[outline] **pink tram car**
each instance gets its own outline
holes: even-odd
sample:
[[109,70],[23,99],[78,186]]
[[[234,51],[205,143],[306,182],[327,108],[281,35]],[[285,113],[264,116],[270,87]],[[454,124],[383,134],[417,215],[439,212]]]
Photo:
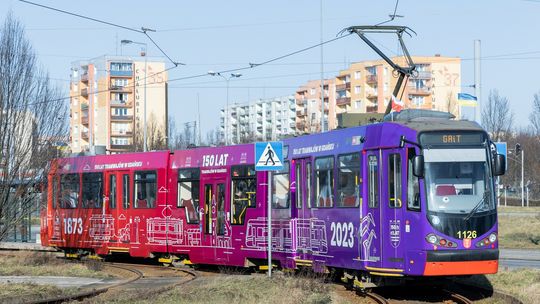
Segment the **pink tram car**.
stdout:
[[272,174],[271,202],[267,201],[268,174],[254,171],[254,146],[249,144],[224,147],[200,148],[175,152],[164,151],[115,155],[84,156],[54,160],[48,178],[48,205],[43,214],[41,233],[44,245],[56,247],[75,257],[88,254],[105,255],[123,252],[135,257],[156,257],[167,263],[178,257],[188,264],[212,264],[264,268],[267,264],[267,205],[272,204],[272,256],[274,265],[284,268],[312,267],[315,271],[334,271],[361,288],[386,279],[495,273],[498,267],[498,236],[494,177],[504,174],[505,158],[497,154],[488,134],[475,123],[439,118],[421,117],[350,128],[284,140],[284,169]]

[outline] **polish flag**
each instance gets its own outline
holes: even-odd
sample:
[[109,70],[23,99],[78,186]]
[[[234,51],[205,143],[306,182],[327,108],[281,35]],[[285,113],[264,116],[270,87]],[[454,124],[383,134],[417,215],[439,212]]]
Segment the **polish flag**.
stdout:
[[400,100],[393,95],[392,95],[391,99],[392,105],[392,110],[399,112],[403,109],[405,105],[404,105],[403,101]]

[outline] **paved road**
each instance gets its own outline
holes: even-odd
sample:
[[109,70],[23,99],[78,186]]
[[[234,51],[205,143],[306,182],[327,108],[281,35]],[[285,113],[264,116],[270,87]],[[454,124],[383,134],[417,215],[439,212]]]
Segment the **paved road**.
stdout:
[[540,250],[526,249],[500,249],[500,257],[499,268],[507,268],[511,269],[520,268],[531,268],[540,269]]

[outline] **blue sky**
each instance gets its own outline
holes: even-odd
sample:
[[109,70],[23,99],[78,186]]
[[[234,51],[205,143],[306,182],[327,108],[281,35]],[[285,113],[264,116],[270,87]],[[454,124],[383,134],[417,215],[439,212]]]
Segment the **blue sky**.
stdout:
[[[187,64],[169,71],[170,79],[202,74],[210,70],[217,71],[245,67],[251,62],[262,62],[319,43],[320,39],[320,1],[160,1],[103,1],[33,0],[39,3],[133,28],[147,27],[158,30],[150,35],[173,59]],[[540,1],[455,1],[399,0],[397,14],[405,16],[388,24],[409,26],[419,34],[405,40],[411,55],[430,55],[457,56],[462,58],[462,86],[473,84],[473,40],[482,40],[482,82],[485,103],[490,89],[498,89],[500,94],[508,98],[515,113],[517,126],[527,126],[534,93],[540,92],[537,72],[540,62],[540,40],[535,35],[540,28],[537,18],[540,12]],[[27,34],[41,62],[68,96],[70,62],[119,52],[118,40],[125,39],[151,43],[144,35],[48,10],[13,0],[3,0],[0,4],[0,18],[4,19],[9,10],[26,26]],[[230,103],[292,94],[298,86],[309,80],[320,78],[320,52],[318,48],[263,66],[241,72],[244,76],[230,81]],[[206,76],[193,79],[169,82],[169,114],[175,118],[177,124],[195,120],[197,113],[197,95],[200,99],[202,134],[218,125],[219,109],[226,104],[225,81],[220,78]],[[353,25],[370,25],[386,20],[394,8],[396,1],[325,1],[323,5],[323,40],[333,39],[341,29]],[[379,58],[357,37],[351,36],[324,46],[325,77],[333,77],[350,62]],[[371,36],[380,47],[391,55],[399,54],[395,38],[391,36]],[[139,50],[137,46],[123,46],[124,55],[136,55]],[[148,52],[149,56],[162,56],[157,48],[150,46]],[[472,89],[463,87],[463,92],[473,93]]]

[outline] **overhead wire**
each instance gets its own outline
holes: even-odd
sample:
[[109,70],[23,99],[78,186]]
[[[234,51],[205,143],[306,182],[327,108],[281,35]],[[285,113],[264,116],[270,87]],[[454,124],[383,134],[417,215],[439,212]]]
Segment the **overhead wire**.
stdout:
[[90,17],[75,13],[48,6],[26,0],[18,0],[21,2],[40,7],[55,11],[66,14],[85,19],[104,24],[119,28],[140,33],[144,33],[142,30],[136,29],[106,21]]

